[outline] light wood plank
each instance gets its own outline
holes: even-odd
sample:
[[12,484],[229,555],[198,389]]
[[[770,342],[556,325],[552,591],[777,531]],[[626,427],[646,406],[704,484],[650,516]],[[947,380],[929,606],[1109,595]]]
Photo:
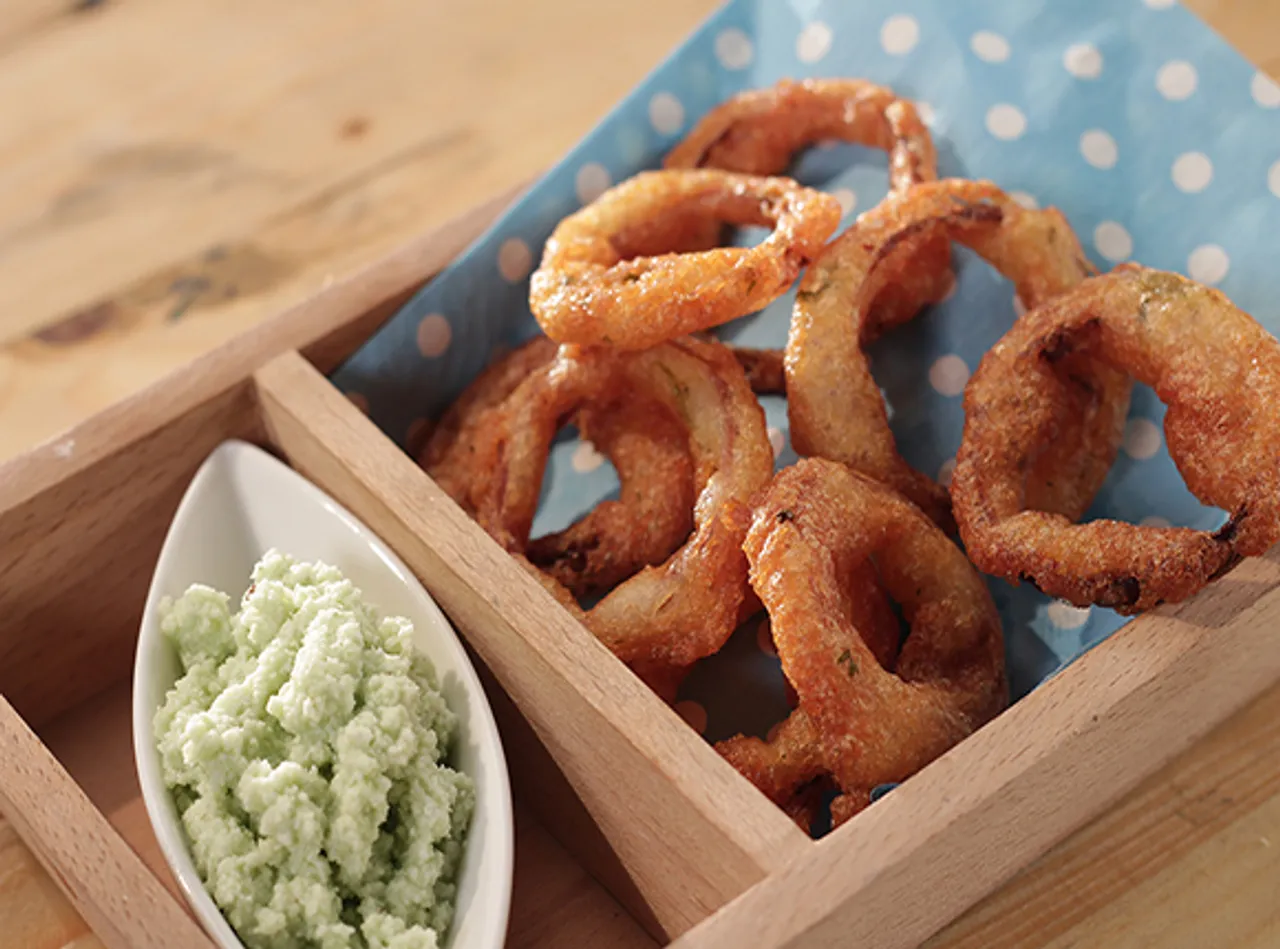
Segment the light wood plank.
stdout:
[[[519,167],[548,165],[566,143],[537,134],[550,119],[584,130],[712,4],[663,1],[664,28],[614,43],[621,5],[520,5],[487,0],[462,5],[379,0],[353,7],[343,0],[285,3],[126,0],[103,5],[86,28],[58,32],[10,53],[0,71],[0,100],[9,104],[0,136],[0,249],[8,276],[0,300],[10,332],[41,326],[50,316],[75,311],[80,300],[101,298],[160,264],[178,262],[349,182],[423,149],[443,149],[441,167],[466,168],[489,194],[513,179],[493,169],[513,141],[521,143]],[[574,47],[581,70],[545,71],[536,90],[524,80],[546,54],[538,44],[511,42],[534,32]],[[581,74],[618,77],[583,89]],[[293,262],[278,260],[274,280],[286,276]],[[466,96],[452,92],[459,79],[467,84]]]
[[62,949],[73,944],[88,949],[98,949],[102,945],[69,901],[57,887],[31,851],[23,842],[12,825],[0,816],[0,919],[5,923],[0,929],[0,949]]
[[[1259,860],[1280,860],[1280,690],[1278,686],[1127,797],[1121,804],[1075,834],[1019,876],[1010,885],[969,912],[928,944],[928,949],[1017,949],[1024,946],[1127,946],[1131,926],[1147,930],[1145,946],[1246,947],[1252,933],[1276,926],[1280,902],[1272,898],[1280,881],[1280,863],[1258,865]],[[1208,880],[1236,880],[1244,867],[1257,870],[1256,889],[1245,883],[1242,896],[1215,905],[1163,898],[1167,892],[1201,889]],[[1187,932],[1203,938],[1187,943]]]
[[75,908],[108,949],[170,949],[175,946],[215,949],[188,911],[155,878],[8,703],[0,697],[0,800],[0,807]]
[[[15,425],[0,426],[0,459],[69,426],[267,317],[313,295],[329,276],[337,279],[554,162],[716,5],[716,0],[652,0],[640,15],[628,0],[540,3],[385,0],[353,6],[343,0],[301,3],[111,0],[73,23],[67,5],[55,13],[68,25],[47,28],[0,60],[0,101],[11,104],[0,134],[0,362],[0,409]],[[559,69],[554,50],[572,49],[574,69]]]
[[[38,332],[0,343],[0,412],[22,423],[0,427],[0,460],[18,452],[36,439],[66,429],[113,399],[130,395],[179,366],[247,331],[300,300],[310,300],[360,269],[368,261],[383,261],[420,242],[425,229],[471,209],[472,191],[452,188],[455,164],[470,156],[444,154],[440,148],[424,148],[410,154],[369,181],[360,176],[263,224],[250,240],[226,242],[147,273]],[[503,193],[504,181],[485,194]]]
[[557,949],[580,946],[602,949],[653,949],[658,945],[561,846],[521,806],[517,811],[516,856],[516,875],[507,945],[508,949]]
[[260,438],[260,429],[247,376],[276,354],[302,346],[320,365],[331,365],[403,301],[407,293],[468,243],[513,196],[508,194],[460,218],[453,227],[424,236],[383,261],[210,354],[49,443],[0,467],[0,666],[0,691],[37,726],[128,674],[132,660],[132,644],[153,566],[171,517],[195,470],[216,444],[227,437]]
[[[655,943],[543,828],[523,804],[520,784],[516,782],[516,875],[507,944],[510,949],[551,949],[563,945],[589,945],[607,949],[649,949]],[[40,737],[91,801],[161,882],[177,895],[178,891],[154,837],[141,800],[132,759],[130,681],[123,680],[98,697],[64,714],[41,731]],[[0,949],[97,949],[101,945],[7,822],[0,817]]]
[[1045,949],[1072,949],[1089,946],[1127,947],[1157,946],[1175,949],[1271,949],[1280,944],[1280,849],[1270,835],[1280,821],[1280,798],[1272,797],[1263,806],[1209,838],[1193,851],[1187,864],[1170,866],[1140,884],[1129,884],[1108,907],[1045,945]]
[[258,371],[255,378],[271,440],[296,468],[349,508],[402,557],[445,610],[526,717],[614,849],[659,926],[669,935],[680,933],[771,872],[814,848],[794,823],[756,791],[484,533],[424,472],[298,354],[285,354]]

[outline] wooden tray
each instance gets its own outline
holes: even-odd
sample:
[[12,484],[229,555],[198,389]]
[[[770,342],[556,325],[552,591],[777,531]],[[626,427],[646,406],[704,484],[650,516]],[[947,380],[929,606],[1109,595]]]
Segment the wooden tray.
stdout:
[[1191,602],[1136,620],[841,829],[814,843],[741,777],[520,569],[322,375],[477,235],[510,200],[505,195],[0,469],[0,693],[0,806],[107,946],[206,945],[164,868],[140,804],[130,755],[127,697],[138,619],[155,559],[176,504],[199,463],[225,438],[245,438],[272,449],[363,518],[413,568],[482,661],[509,752],[518,798],[631,913],[615,918],[605,900],[578,914],[547,912],[536,921],[547,944],[645,945],[637,926],[682,949],[852,945],[880,949],[917,945],[1280,677],[1280,638],[1271,634],[1280,614],[1280,553],[1246,563]]

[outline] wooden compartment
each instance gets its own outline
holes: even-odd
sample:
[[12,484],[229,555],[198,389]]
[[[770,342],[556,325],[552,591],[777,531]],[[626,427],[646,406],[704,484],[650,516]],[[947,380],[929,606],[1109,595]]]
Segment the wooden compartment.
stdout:
[[[186,912],[157,852],[138,796],[129,745],[127,696],[137,625],[147,585],[169,520],[192,474],[218,442],[236,436],[267,446],[361,517],[406,561],[449,615],[483,665],[500,719],[519,797],[654,938],[682,947],[913,946],[954,918],[1280,677],[1280,640],[1270,634],[1280,614],[1280,553],[1245,564],[1191,602],[1138,619],[836,832],[814,843],[741,777],[517,566],[322,375],[466,244],[507,204],[508,194],[0,469],[0,747],[0,806],[108,946],[207,945]],[[550,944],[592,944],[583,920],[608,918],[607,906],[583,915],[540,916]],[[615,945],[647,942],[631,920],[606,920]]]

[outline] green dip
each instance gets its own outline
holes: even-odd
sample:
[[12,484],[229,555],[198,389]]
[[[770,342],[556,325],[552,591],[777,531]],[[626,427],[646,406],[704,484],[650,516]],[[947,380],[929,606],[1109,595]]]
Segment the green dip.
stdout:
[[234,615],[227,595],[198,584],[161,606],[162,632],[175,647],[184,671],[153,720],[166,784],[174,796],[196,866],[213,899],[249,949],[435,948],[450,926],[456,892],[456,874],[475,800],[471,779],[445,765],[457,722],[437,689],[433,669],[411,648],[412,626],[406,618],[378,618],[349,580],[325,564],[300,563],[273,550],[253,570],[253,583]]

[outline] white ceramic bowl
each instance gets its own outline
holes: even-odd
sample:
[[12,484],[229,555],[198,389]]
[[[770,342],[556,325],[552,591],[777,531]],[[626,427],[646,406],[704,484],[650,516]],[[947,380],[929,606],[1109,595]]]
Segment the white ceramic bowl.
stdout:
[[498,949],[505,939],[513,873],[513,823],[508,776],[498,731],[476,673],[449,622],[410,571],[373,533],[323,492],[260,448],[231,440],[218,447],[198,471],[178,509],[162,549],[145,607],[135,662],[132,715],[135,756],[145,806],[165,858],[205,929],[225,949],[244,948],[204,887],[193,864],[173,800],[165,786],[152,728],[153,716],[180,673],[176,654],[160,632],[157,608],[162,596],[178,597],[193,583],[204,583],[229,594],[234,604],[247,587],[254,564],[273,546],[299,560],[328,562],[353,581],[380,614],[407,616],[415,626],[415,646],[434,664],[447,704],[459,716],[460,730],[454,764],[474,779],[477,801],[460,870],[456,915],[445,945],[449,949]]

